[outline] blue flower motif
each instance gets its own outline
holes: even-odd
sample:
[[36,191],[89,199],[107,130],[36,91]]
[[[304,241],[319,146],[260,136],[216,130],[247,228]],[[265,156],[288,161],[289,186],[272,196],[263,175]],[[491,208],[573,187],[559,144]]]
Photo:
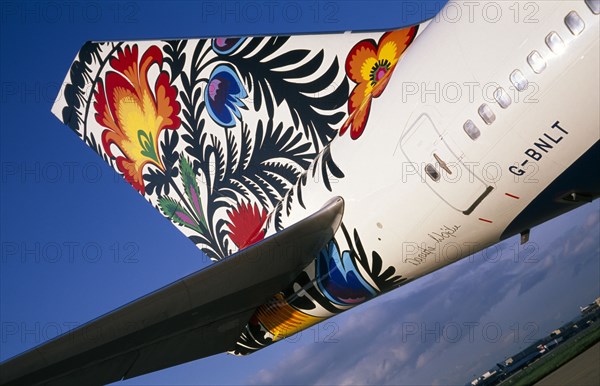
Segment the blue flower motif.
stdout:
[[212,47],[214,51],[218,54],[224,55],[229,54],[234,51],[243,43],[246,38],[234,38],[228,37],[230,38],[216,38],[212,39]]
[[317,284],[322,293],[332,302],[341,305],[352,305],[361,303],[377,295],[376,290],[364,280],[354,263],[350,251],[344,251],[340,257],[339,247],[333,239],[327,246],[321,250],[317,260]]
[[241,120],[241,114],[238,107],[246,109],[245,104],[240,100],[248,97],[247,93],[236,72],[230,65],[223,64],[216,67],[212,72],[205,90],[205,100],[208,112],[212,119],[221,126],[226,127],[231,127],[235,126],[235,121],[234,116]]

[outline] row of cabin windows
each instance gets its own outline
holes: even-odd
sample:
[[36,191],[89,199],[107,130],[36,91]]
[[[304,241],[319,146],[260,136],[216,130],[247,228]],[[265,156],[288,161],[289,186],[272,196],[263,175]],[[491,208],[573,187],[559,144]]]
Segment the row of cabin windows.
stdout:
[[[585,24],[583,20],[576,11],[570,11],[564,19],[565,25],[573,36],[579,36],[585,28]],[[566,47],[564,41],[557,32],[553,31],[546,36],[545,41],[546,45],[555,55],[559,55],[563,53]],[[527,57],[527,63],[534,73],[540,74],[547,68],[547,63],[543,56],[535,49]],[[515,69],[509,76],[510,82],[520,93],[527,89],[529,82],[525,76],[519,69]],[[494,92],[494,99],[502,109],[506,109],[511,105],[512,101],[511,97],[502,87],[498,87]],[[485,124],[490,126],[496,119],[496,115],[488,104],[484,103],[478,109],[478,114]],[[477,125],[469,118],[463,125],[464,132],[473,140],[477,140],[480,136],[481,132]],[[436,167],[430,163],[424,166],[426,174],[435,182],[439,181],[440,175]],[[593,14],[598,15],[600,12],[600,0],[585,0],[585,2]]]

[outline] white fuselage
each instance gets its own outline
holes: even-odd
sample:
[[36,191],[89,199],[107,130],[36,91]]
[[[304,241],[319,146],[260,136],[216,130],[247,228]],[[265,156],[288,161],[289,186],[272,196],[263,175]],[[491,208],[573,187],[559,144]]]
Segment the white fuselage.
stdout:
[[[349,136],[338,137],[329,145],[333,159],[345,173],[345,179],[331,179],[332,192],[324,188],[319,171],[313,175],[310,170],[302,194],[305,209],[295,199],[285,225],[294,223],[315,211],[331,196],[342,196],[345,200],[344,223],[350,234],[357,230],[366,252],[377,251],[383,260],[383,267],[393,266],[397,273],[410,280],[417,278],[498,242],[506,228],[529,203],[599,139],[599,16],[593,14],[583,1],[537,3],[533,17],[517,19],[510,2],[494,3],[495,13],[474,9],[469,22],[464,4],[451,2],[421,33],[398,65],[386,90],[373,104],[367,128],[358,141],[352,141]],[[573,33],[565,23],[565,17],[574,10],[585,24],[583,31]],[[520,92],[509,77],[517,69],[530,84]],[[500,87],[511,99],[510,105],[501,107],[493,96]],[[486,103],[496,119],[488,125],[478,111]],[[469,119],[479,132],[470,137],[463,127]],[[437,181],[425,172],[428,164],[438,172]],[[340,231],[336,237],[341,250],[348,248]],[[557,34],[565,45],[546,43]],[[305,270],[312,278],[315,274],[314,263]],[[459,23],[455,18],[456,10],[465,11]]]

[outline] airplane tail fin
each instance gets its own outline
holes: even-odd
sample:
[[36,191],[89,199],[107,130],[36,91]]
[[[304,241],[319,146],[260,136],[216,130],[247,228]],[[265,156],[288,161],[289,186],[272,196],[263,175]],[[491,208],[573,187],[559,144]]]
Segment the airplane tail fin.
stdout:
[[74,61],[52,109],[53,113],[66,124],[144,197],[213,260],[219,260],[264,238],[268,234],[267,225],[278,232],[283,226],[269,215],[322,149],[346,128],[356,109],[355,102],[349,99],[350,91],[365,77],[378,77],[393,69],[394,64],[381,60],[380,70],[377,74],[356,72],[350,64],[355,60],[379,60],[385,50],[401,53],[415,37],[419,26],[411,26],[393,32],[386,47],[375,47],[383,32],[314,35],[139,41],[87,42],[81,49]]

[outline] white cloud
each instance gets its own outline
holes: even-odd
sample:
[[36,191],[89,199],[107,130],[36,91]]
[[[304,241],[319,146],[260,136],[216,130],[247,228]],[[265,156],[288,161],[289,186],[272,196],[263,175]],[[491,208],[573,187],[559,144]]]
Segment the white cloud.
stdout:
[[[577,289],[588,287],[590,278],[581,276],[599,268],[598,254],[599,248],[598,232],[599,218],[596,208],[592,207],[585,216],[570,220],[559,234],[545,234],[543,225],[536,229],[538,248],[535,255],[536,262],[527,262],[522,255],[514,255],[521,248],[514,239],[503,241],[497,248],[503,255],[497,262],[489,262],[479,256],[474,259],[461,261],[332,319],[339,326],[338,343],[332,344],[313,343],[296,348],[292,354],[268,370],[263,370],[252,379],[252,383],[265,384],[442,384],[467,382],[473,373],[482,372],[518,349],[529,330],[511,331],[511,323],[518,322],[522,330],[530,320],[540,324],[538,334],[544,334],[543,329],[555,322],[547,310],[540,311],[538,305],[548,301],[543,297],[553,293],[560,317],[576,312],[578,304],[572,304],[574,294],[583,292]],[[436,322],[442,327],[453,324],[463,327],[465,323],[478,324],[472,340],[464,330],[460,339],[455,340],[443,335],[437,340],[422,334],[422,329],[432,329]],[[502,328],[502,334],[495,342],[485,338],[481,330],[483,323],[495,323]],[[409,336],[407,327],[416,327],[419,331]],[[547,322],[537,322],[538,315],[545,315]],[[570,291],[566,293],[559,286],[570,285]]]

